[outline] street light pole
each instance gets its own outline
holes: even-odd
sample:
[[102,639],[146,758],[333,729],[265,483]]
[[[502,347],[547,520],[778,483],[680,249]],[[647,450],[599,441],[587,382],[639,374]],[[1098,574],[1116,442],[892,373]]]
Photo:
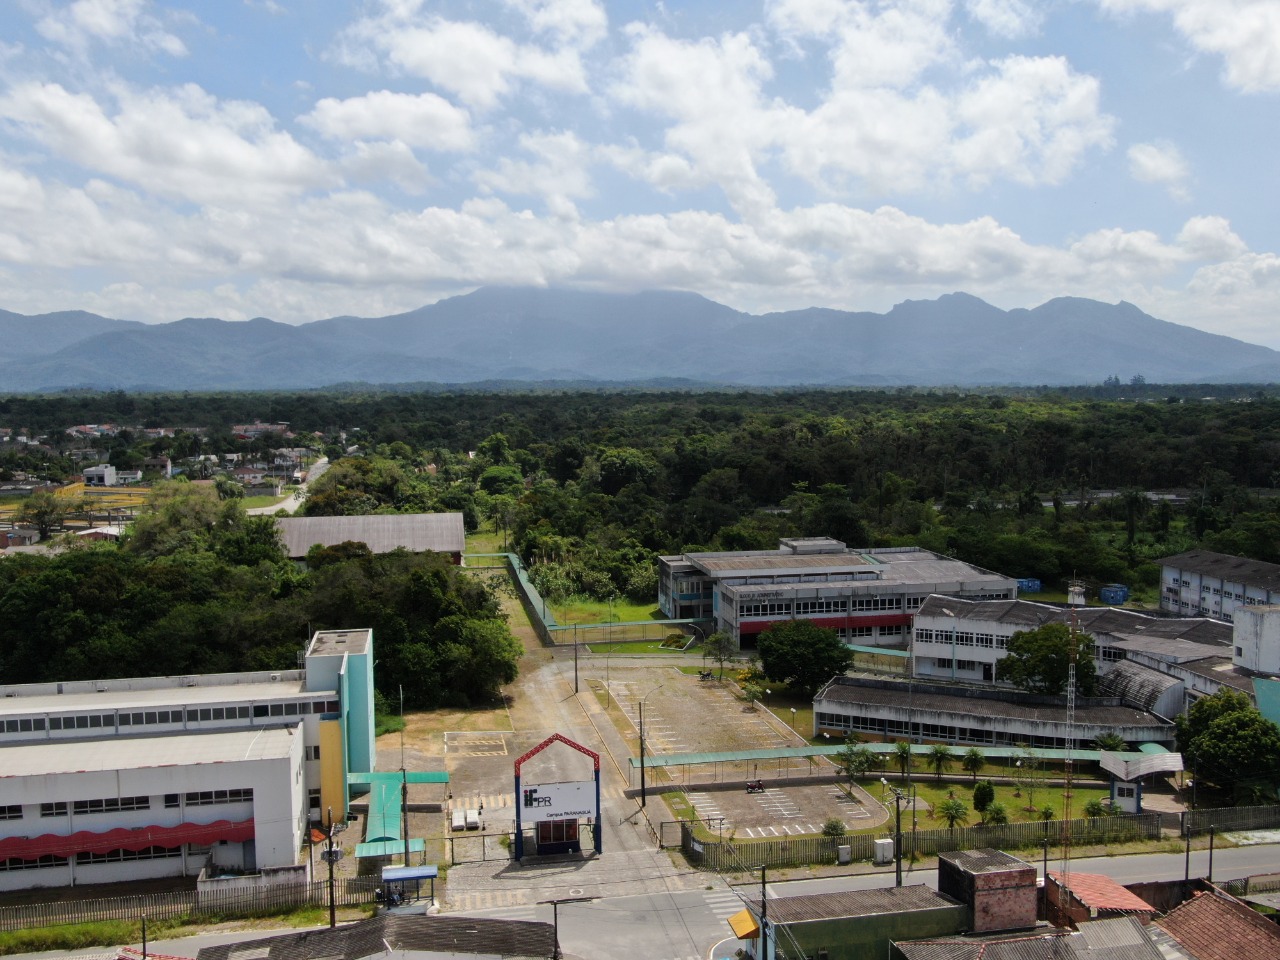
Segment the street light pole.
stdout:
[[640,774],[640,804],[643,809],[646,805],[645,735],[644,728],[644,707],[647,697],[665,685],[665,681],[651,690],[642,697],[639,702],[639,732]]
[[562,898],[539,902],[540,906],[548,904],[553,907],[553,936],[554,940],[553,955],[554,960],[560,960],[561,956],[558,934],[558,906],[561,904],[587,902],[592,902],[599,898],[593,897],[578,897],[576,898]]

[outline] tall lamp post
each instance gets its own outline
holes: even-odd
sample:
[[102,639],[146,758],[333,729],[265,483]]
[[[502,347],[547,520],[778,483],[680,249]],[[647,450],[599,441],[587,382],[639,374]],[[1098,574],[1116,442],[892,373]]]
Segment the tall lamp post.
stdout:
[[901,790],[888,783],[887,779],[882,776],[881,780],[883,787],[891,792],[894,797],[896,818],[895,853],[895,887],[902,887],[903,883],[902,876],[902,855],[901,848],[902,840],[901,817],[901,803],[908,797]]
[[663,687],[665,682],[653,688],[640,699],[639,704],[640,789],[640,804],[643,809],[646,805],[646,779],[645,756],[644,708],[647,697]]
[[542,905],[548,904],[553,907],[553,936],[554,942],[553,953],[555,960],[560,960],[561,955],[558,937],[558,906],[562,904],[592,902],[599,898],[593,897],[577,897],[573,898],[564,898],[538,902]]

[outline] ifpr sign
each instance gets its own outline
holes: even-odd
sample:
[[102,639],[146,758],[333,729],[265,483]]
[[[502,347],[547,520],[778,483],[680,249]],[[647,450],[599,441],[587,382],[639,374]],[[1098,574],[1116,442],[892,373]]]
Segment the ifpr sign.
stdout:
[[579,781],[533,785],[523,787],[520,796],[522,819],[531,819],[536,821],[593,818],[599,818],[596,797],[596,786],[594,781]]

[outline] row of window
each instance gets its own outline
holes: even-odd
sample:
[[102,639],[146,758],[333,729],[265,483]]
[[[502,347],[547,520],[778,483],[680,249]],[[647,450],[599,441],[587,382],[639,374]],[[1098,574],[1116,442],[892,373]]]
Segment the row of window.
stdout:
[[943,643],[951,643],[957,646],[973,646],[990,649],[1006,649],[1008,637],[985,633],[937,631],[925,628],[919,628],[914,631],[915,640],[920,641],[929,641]]
[[[864,732],[878,735],[885,739],[919,739],[947,742],[1066,749],[1066,738],[1046,737],[958,726],[924,723],[912,723],[909,730],[907,722],[868,716],[837,714],[819,711],[815,714],[818,728],[851,732]],[[1092,740],[1076,739],[1072,749],[1094,749]]]
[[[182,856],[182,847],[169,848],[157,846],[153,846],[138,850],[115,850],[103,853],[82,852],[75,855],[75,862],[79,865],[99,864],[172,858]],[[34,859],[13,858],[0,861],[0,872],[58,867],[66,867],[71,858],[50,854]]]
[[[41,803],[40,816],[46,818],[67,816],[69,808],[76,815],[84,815],[130,811],[149,810],[151,806],[149,796],[74,800],[70,805],[65,801]],[[248,802],[253,801],[253,788],[189,792],[184,795],[174,793],[164,795],[164,807],[169,808],[178,808],[184,800],[187,806],[196,806]],[[22,819],[22,806],[16,805],[0,809],[7,811],[7,815],[0,819]]]
[[[294,702],[218,707],[129,712],[114,714],[91,714],[47,718],[47,729],[53,731],[103,729],[131,726],[210,722],[255,718],[331,714],[339,712],[339,701]],[[3,723],[4,733],[42,732],[46,730],[46,719],[42,717],[6,719]]]
[[[960,670],[976,671],[979,667],[979,662],[970,660],[958,659],[955,662],[955,669]],[[952,667],[952,661],[948,658],[935,658],[935,666],[939,669],[950,670]]]

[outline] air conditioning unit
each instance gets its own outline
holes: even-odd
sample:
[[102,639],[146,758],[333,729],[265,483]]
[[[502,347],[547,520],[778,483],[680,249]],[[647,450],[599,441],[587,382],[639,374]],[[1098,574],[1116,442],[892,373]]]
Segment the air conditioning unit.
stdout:
[[278,673],[273,673],[269,675],[271,681],[279,681],[282,676]]

